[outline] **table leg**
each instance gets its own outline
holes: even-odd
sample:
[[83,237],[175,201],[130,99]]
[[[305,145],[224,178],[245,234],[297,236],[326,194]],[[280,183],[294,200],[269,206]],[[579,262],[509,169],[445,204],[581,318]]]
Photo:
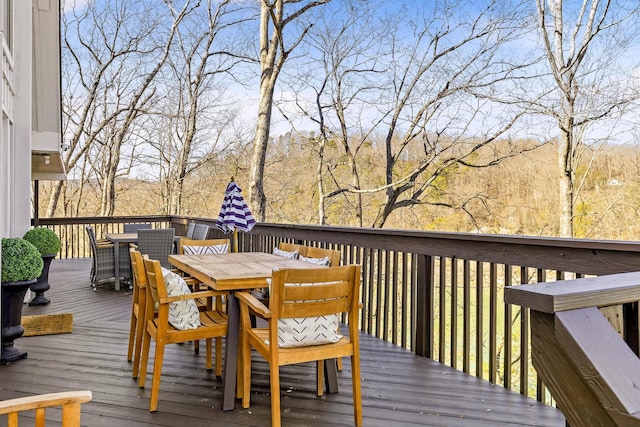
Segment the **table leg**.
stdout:
[[338,393],[337,368],[336,359],[325,359],[324,361],[325,367],[324,371],[325,381],[327,393],[331,394],[334,393]]
[[119,248],[120,244],[116,241],[115,243],[114,241],[114,254],[115,260],[114,258],[115,280],[115,290],[118,291],[120,290],[120,283],[119,252]]
[[228,333],[227,331],[223,378],[223,399],[222,410],[225,411],[233,410],[235,406],[235,391],[237,380],[237,362],[238,356],[239,328],[240,315],[239,310],[239,303],[233,292],[230,292],[227,299]]

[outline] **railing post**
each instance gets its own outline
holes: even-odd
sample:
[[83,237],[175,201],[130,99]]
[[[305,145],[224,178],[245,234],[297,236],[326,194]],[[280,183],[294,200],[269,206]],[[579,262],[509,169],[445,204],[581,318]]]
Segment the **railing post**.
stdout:
[[432,256],[420,254],[417,257],[417,273],[416,312],[416,345],[415,350],[416,354],[425,357],[432,358],[433,352],[433,333],[434,281],[434,261]]
[[640,315],[638,307],[638,302],[629,303],[623,304],[623,323],[624,339],[627,344],[636,355],[636,356],[640,355],[639,318]]

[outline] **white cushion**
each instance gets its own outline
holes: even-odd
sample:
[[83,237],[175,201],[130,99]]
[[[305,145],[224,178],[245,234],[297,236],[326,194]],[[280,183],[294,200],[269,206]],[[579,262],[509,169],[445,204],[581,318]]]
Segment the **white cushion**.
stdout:
[[281,250],[276,247],[274,247],[273,252],[273,254],[287,258],[292,259],[296,259],[298,256],[298,251],[287,251]]
[[301,261],[305,262],[319,265],[324,266],[329,266],[330,262],[330,258],[326,256],[322,258],[304,257],[306,256],[299,255],[298,259]]
[[222,254],[228,252],[228,244],[220,244],[218,245],[203,246],[191,245],[183,245],[183,250],[184,254]]
[[[201,324],[199,318],[199,312],[195,300],[189,300],[177,301],[169,304],[169,323],[175,328],[179,330],[194,329],[198,328]],[[184,280],[181,276],[163,267],[162,271],[168,296],[176,296],[190,294],[191,292]]]
[[[297,318],[284,318],[278,319],[278,346],[282,348],[307,346],[325,344],[338,342],[342,337],[339,333],[339,314],[330,314],[332,315]],[[285,286],[311,286],[316,285],[319,283],[286,283]]]

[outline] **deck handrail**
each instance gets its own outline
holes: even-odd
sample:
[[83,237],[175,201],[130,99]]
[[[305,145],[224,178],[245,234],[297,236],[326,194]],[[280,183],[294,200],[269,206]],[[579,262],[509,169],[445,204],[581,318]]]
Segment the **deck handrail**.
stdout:
[[524,285],[505,289],[505,302],[531,309],[532,363],[557,402],[570,426],[640,426],[640,416],[640,361],[597,307],[640,302],[640,273],[635,272],[588,279],[580,279],[547,284]]
[[[504,302],[503,289],[508,286],[632,272],[640,267],[640,243],[635,242],[463,233],[429,232],[413,230],[379,229],[291,224],[258,223],[250,233],[239,233],[240,251],[270,251],[282,241],[341,250],[343,263],[362,264],[362,312],[360,329],[364,332],[409,349],[418,354],[548,403],[552,401],[530,364],[529,311]],[[37,220],[40,226],[47,226],[65,237],[60,258],[90,257],[83,225],[92,223],[97,231],[118,232],[124,222],[152,222],[155,227],[174,227],[177,235],[184,234],[190,221],[210,225],[209,238],[225,237],[215,226],[215,219],[181,216],[124,216],[117,217],[54,218]],[[634,349],[638,349],[638,310],[631,304],[624,304],[616,316],[624,320],[620,327],[627,341]]]

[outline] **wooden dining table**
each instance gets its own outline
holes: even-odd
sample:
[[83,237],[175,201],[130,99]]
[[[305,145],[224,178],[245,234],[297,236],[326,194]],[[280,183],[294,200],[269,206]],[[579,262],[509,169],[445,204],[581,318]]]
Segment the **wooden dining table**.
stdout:
[[[188,255],[169,255],[169,262],[178,269],[196,278],[204,284],[217,291],[228,291],[227,305],[228,327],[225,352],[223,379],[223,411],[233,410],[235,405],[235,390],[237,379],[237,367],[240,318],[239,302],[234,293],[236,291],[267,287],[267,279],[271,278],[273,270],[289,268],[318,268],[318,265],[304,262],[296,259],[290,259],[268,253],[254,252],[237,253]],[[337,392],[337,378],[335,364],[325,361],[325,369],[327,392],[332,393]]]

